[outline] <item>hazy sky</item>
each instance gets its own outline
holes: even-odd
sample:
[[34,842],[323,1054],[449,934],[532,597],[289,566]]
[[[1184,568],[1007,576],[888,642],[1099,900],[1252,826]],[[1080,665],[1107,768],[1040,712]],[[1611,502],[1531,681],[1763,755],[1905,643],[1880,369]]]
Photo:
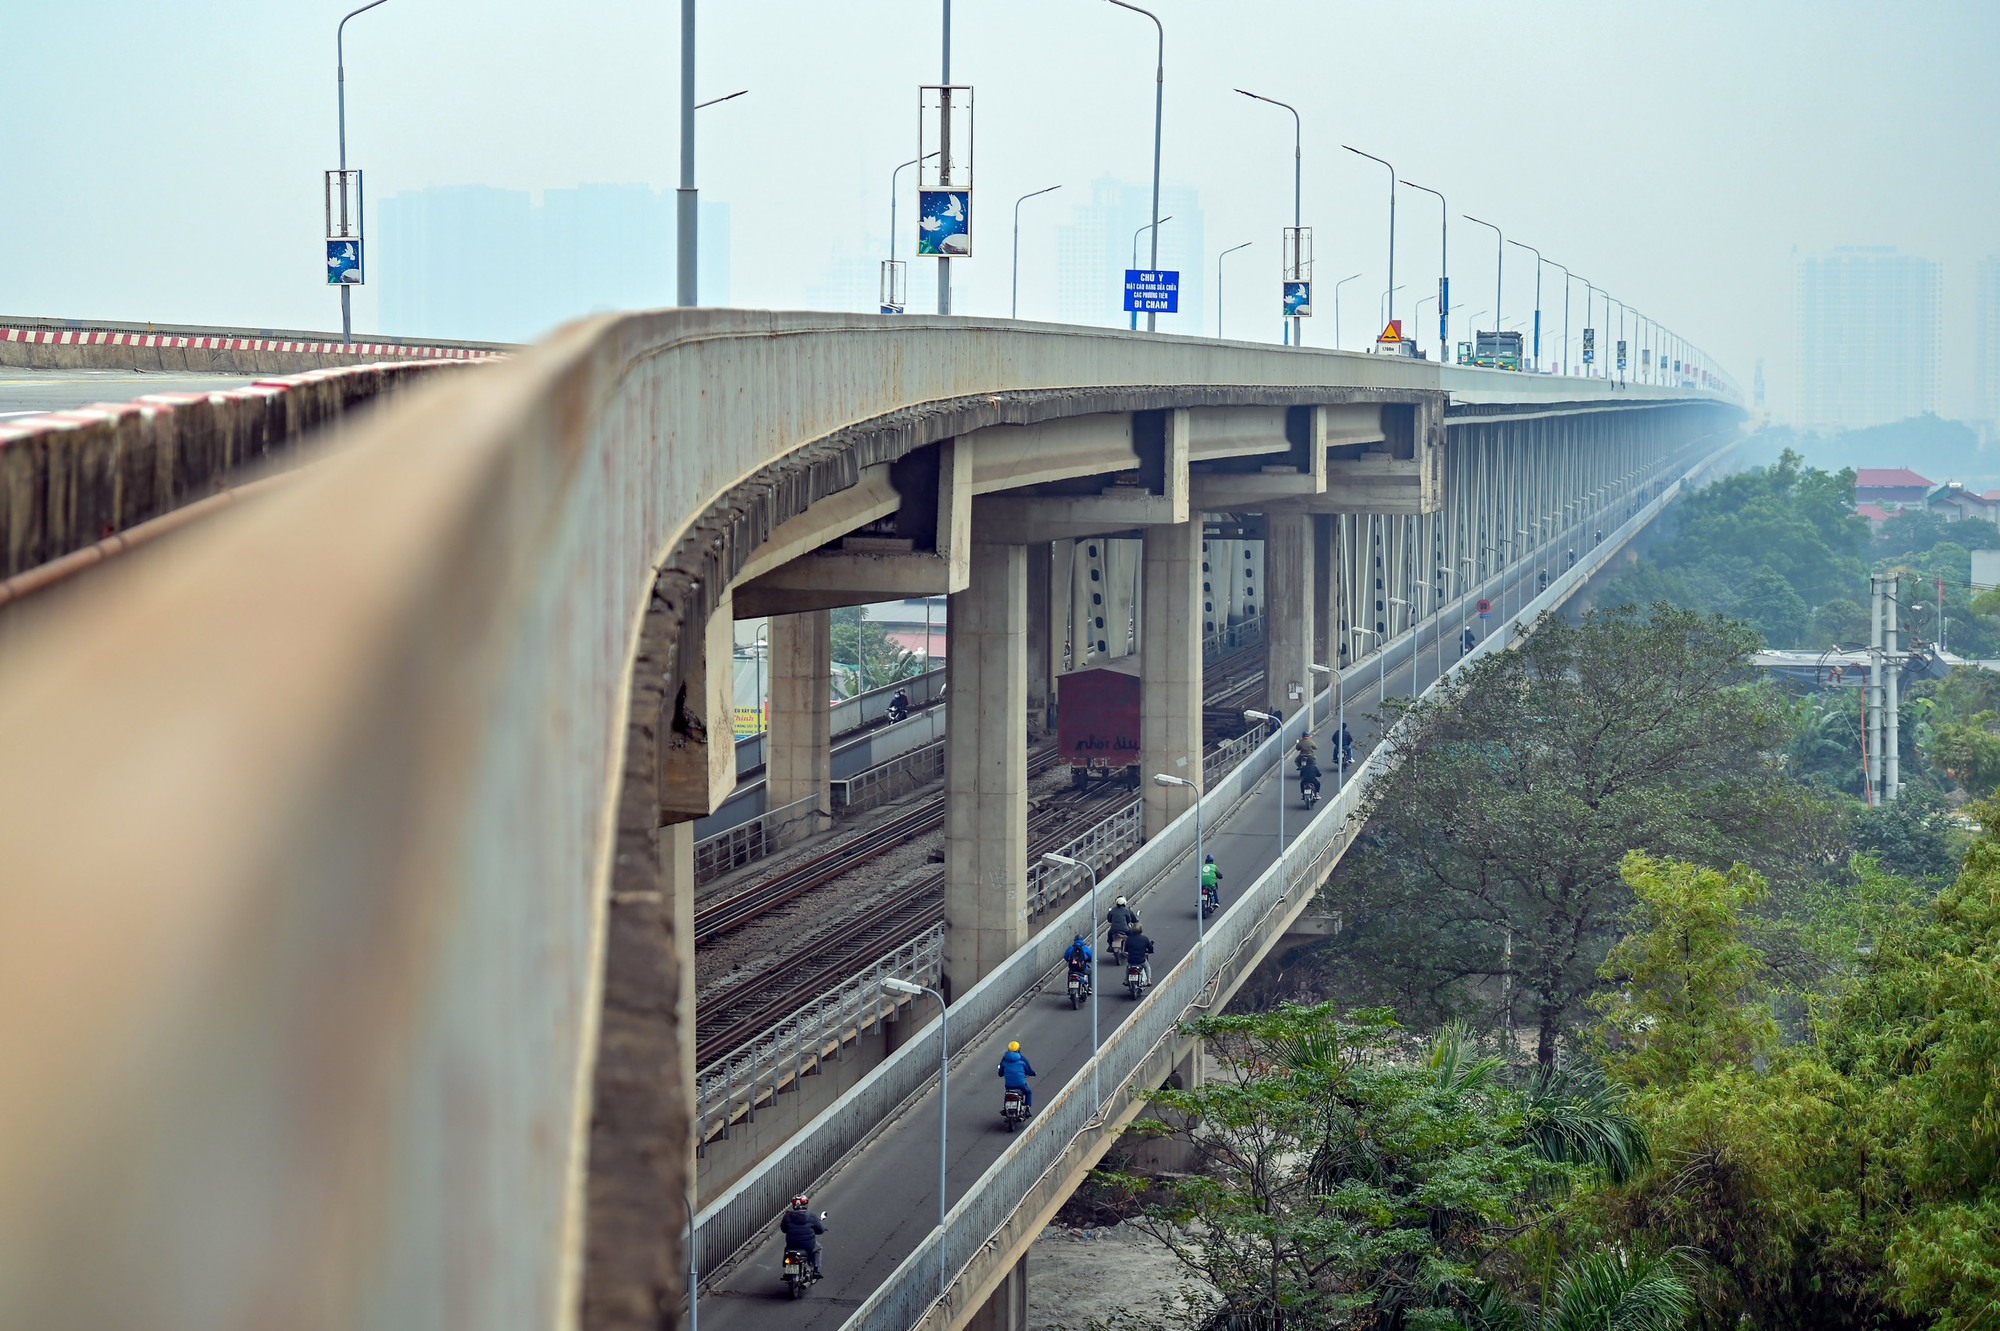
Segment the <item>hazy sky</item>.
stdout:
[[[1246,239],[1257,245],[1232,261],[1231,336],[1274,338],[1277,320],[1247,297],[1249,279],[1276,286],[1279,232],[1291,211],[1291,119],[1230,92],[1238,84],[1298,104],[1305,121],[1305,221],[1315,227],[1321,283],[1358,270],[1379,295],[1386,247],[1386,171],[1338,148],[1353,142],[1451,197],[1454,299],[1491,306],[1493,237],[1455,214],[1486,217],[1709,348],[1747,387],[1755,360],[1765,356],[1775,405],[1790,403],[1792,254],[1846,245],[1892,245],[1945,263],[1944,411],[1970,411],[1972,263],[2000,249],[2000,3],[1678,0],[1674,3],[1356,4],[1301,0],[1155,0],[1167,30],[1164,176],[1202,192],[1209,252]],[[357,0],[0,0],[0,313],[337,328],[337,300],[321,280],[321,172],[335,164],[334,24]],[[367,169],[370,198],[446,183],[539,189],[608,182],[677,183],[678,4],[674,0],[392,0],[348,25],[349,162]],[[891,167],[915,154],[917,85],[939,79],[940,0],[703,2],[699,43],[702,98],[748,86],[751,95],[700,113],[702,198],[732,205],[734,304],[795,307],[841,257],[878,257]],[[1014,196],[1056,182],[1067,189],[1028,205],[1022,243],[1022,316],[1054,316],[1054,225],[1097,176],[1150,177],[1153,26],[1104,0],[956,0],[953,80],[976,87],[977,257],[954,265],[957,312],[1005,314],[1009,273],[1007,216]],[[1437,206],[1429,196],[1404,191],[1397,254],[1404,306],[1436,288]],[[1533,265],[1508,251],[1508,321],[1529,317]],[[1545,330],[1560,336],[1560,273],[1544,272]],[[928,264],[913,264],[913,308],[932,299]],[[356,295],[356,329],[374,327],[375,292]],[[1331,342],[1325,299],[1306,341]]]

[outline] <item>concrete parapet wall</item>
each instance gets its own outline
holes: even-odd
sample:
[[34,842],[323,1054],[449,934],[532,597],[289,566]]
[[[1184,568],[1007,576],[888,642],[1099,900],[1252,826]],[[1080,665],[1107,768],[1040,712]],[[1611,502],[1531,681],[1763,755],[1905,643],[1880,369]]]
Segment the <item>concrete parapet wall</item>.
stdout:
[[153,331],[145,326],[87,327],[19,326],[0,318],[0,367],[49,370],[82,369],[205,374],[296,374],[312,370],[399,360],[419,361],[487,359],[500,349],[461,343],[426,344],[399,340],[342,342],[309,335],[278,335],[240,330]]
[[207,496],[243,479],[246,472],[280,460],[307,434],[322,429],[352,409],[392,393],[439,368],[463,366],[473,362],[413,361],[316,371],[224,391],[156,394],[123,404],[101,404],[43,415],[16,425],[0,424],[0,577],[10,577]]

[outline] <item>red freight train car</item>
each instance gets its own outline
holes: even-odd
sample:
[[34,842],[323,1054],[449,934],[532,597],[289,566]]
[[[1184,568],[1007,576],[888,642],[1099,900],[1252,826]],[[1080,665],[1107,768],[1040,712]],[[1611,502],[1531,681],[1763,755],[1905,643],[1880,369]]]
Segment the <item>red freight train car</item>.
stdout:
[[1071,765],[1074,785],[1081,787],[1093,779],[1121,779],[1136,787],[1139,781],[1141,686],[1137,657],[1127,657],[1100,666],[1066,673],[1057,678],[1058,745],[1061,758]]

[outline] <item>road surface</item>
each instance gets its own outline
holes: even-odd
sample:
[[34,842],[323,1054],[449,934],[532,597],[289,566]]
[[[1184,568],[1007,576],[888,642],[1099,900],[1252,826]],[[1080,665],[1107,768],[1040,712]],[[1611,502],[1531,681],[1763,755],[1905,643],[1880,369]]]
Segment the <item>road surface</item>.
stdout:
[[0,368],[0,421],[16,424],[35,415],[103,402],[120,403],[158,392],[201,392],[246,387],[263,375],[196,375],[115,370],[43,370]]

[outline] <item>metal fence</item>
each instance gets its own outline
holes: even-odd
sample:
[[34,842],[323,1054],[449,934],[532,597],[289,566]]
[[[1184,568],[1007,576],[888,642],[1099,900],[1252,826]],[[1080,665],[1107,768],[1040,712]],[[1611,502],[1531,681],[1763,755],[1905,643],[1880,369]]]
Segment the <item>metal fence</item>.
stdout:
[[1220,743],[1203,755],[1203,786],[1206,790],[1217,780],[1235,769],[1268,735],[1268,731],[1261,723],[1242,734]]
[[819,820],[825,816],[818,808],[816,797],[808,796],[757,816],[746,822],[696,842],[694,849],[696,884],[702,884],[777,851],[792,839],[788,834],[795,824],[810,821],[817,831]]
[[735,1120],[754,1122],[759,1104],[773,1101],[781,1091],[798,1086],[799,1079],[817,1073],[824,1060],[842,1060],[846,1046],[896,1012],[899,1002],[883,991],[882,982],[889,977],[936,988],[941,972],[943,926],[938,925],[872,963],[698,1074],[696,1093],[697,1151],[713,1138],[727,1139]]
[[946,741],[938,740],[846,779],[832,782],[832,806],[836,813],[852,813],[871,808],[913,791],[943,776],[945,768]]
[[[1087,863],[1100,877],[1142,843],[1144,823],[1143,800],[1134,800],[1054,852]],[[1074,892],[1088,888],[1090,877],[1059,865],[1051,865],[1038,857],[1028,868],[1028,913],[1032,920]]]
[[1203,653],[1205,660],[1263,641],[1263,615],[1259,613],[1232,624],[1226,624],[1204,635],[1203,642]]

